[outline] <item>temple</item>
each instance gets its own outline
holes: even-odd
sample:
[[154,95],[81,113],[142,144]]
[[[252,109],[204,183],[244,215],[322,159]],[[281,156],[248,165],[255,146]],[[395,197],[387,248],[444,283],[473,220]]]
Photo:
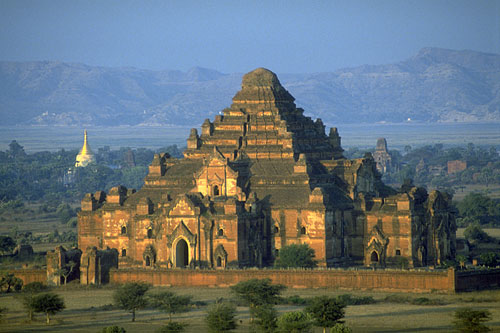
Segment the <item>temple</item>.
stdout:
[[84,143],[77,156],[76,157],[75,167],[85,167],[90,164],[95,162],[95,157],[88,143],[87,135],[87,131],[85,129],[84,134]]
[[455,256],[455,219],[449,195],[436,191],[430,192],[407,183],[398,191],[384,185],[371,153],[354,160],[344,158],[339,134],[336,128],[331,128],[326,136],[324,123],[319,119],[314,121],[295,105],[294,99],[271,71],[259,68],[243,76],[242,89],[233,97],[233,103],[212,121],[206,119],[201,126],[201,133],[192,128],[182,160],[163,154],[155,155],[142,189],[138,191],[120,186],[112,188],[108,193],[100,191],[83,197],[78,226],[78,243],[83,252],[81,264],[82,281],[93,281],[89,274],[96,270],[97,258],[111,252],[116,253],[118,268],[194,268],[261,267],[273,265],[282,246],[304,242],[314,249],[319,266],[330,267],[361,265],[381,267],[399,265],[403,261],[410,267],[438,265]]

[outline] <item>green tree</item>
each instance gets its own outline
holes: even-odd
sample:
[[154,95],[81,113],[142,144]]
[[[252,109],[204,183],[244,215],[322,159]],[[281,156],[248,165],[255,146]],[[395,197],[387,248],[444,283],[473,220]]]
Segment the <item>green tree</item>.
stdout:
[[282,333],[305,333],[310,332],[313,325],[313,321],[310,315],[301,311],[294,311],[285,313],[278,318],[277,323],[277,332]]
[[2,254],[8,254],[12,252],[16,245],[16,243],[12,237],[8,236],[0,236],[0,250]]
[[465,266],[467,261],[467,257],[464,255],[457,255],[456,257],[456,261],[458,262],[461,269],[465,269]]
[[272,285],[270,279],[251,279],[249,280],[243,281],[231,287],[231,290],[235,295],[249,306],[251,311],[257,306],[275,304],[281,299],[280,294],[286,287],[282,285]]
[[496,253],[492,252],[487,252],[489,253],[484,253],[480,255],[480,257],[481,263],[487,267],[496,267],[498,264],[498,256]]
[[63,277],[65,286],[67,284],[67,280],[68,278],[74,270],[77,265],[74,261],[69,261],[65,266],[57,270],[56,272],[58,275]]
[[126,333],[126,330],[122,327],[120,327],[115,325],[113,326],[104,327],[101,331],[101,333]]
[[33,300],[36,295],[47,289],[47,286],[40,282],[31,282],[33,283],[26,284],[22,290],[22,294],[21,299],[23,306],[27,313],[29,321],[31,322],[33,318],[34,309],[34,305]]
[[491,239],[486,232],[484,232],[479,224],[479,223],[476,222],[471,224],[464,230],[464,238],[471,242],[489,242]]
[[342,323],[341,319],[345,316],[345,305],[337,300],[336,298],[332,298],[325,296],[320,296],[312,299],[309,305],[305,308],[305,312],[310,314],[314,318],[316,326],[323,327],[323,332],[325,333],[327,328],[332,327],[337,323]]
[[6,272],[4,272],[0,280],[0,288],[2,291],[5,287],[5,292],[8,293],[13,289],[16,291],[20,291],[21,290],[23,285],[23,281],[12,273]]
[[313,268],[318,265],[314,259],[315,255],[314,249],[310,248],[308,244],[291,244],[282,247],[279,251],[279,255],[275,263],[275,266],[281,268]]
[[115,304],[120,308],[132,312],[132,322],[135,322],[135,315],[137,310],[142,309],[147,306],[147,300],[145,296],[146,292],[150,289],[150,285],[144,283],[136,282],[131,282],[133,283],[128,283],[121,286],[114,292],[113,297]]
[[59,219],[62,224],[66,224],[71,218],[76,216],[76,214],[74,210],[66,203],[62,203],[56,208],[56,213]]
[[182,296],[176,295],[172,292],[168,291],[165,291],[160,293],[151,295],[150,296],[154,307],[164,312],[168,313],[170,323],[172,320],[172,314],[176,313],[189,311],[190,309],[189,305],[191,304],[191,296]]
[[487,332],[491,330],[483,324],[491,319],[491,313],[487,310],[474,310],[470,308],[464,308],[459,310],[455,311],[454,315],[455,321],[454,319],[453,323],[456,329],[460,332]]
[[50,315],[53,315],[58,312],[62,311],[65,307],[64,300],[58,295],[51,293],[47,293],[38,295],[33,298],[33,312],[44,312],[46,315],[46,323],[50,325]]
[[275,331],[277,327],[277,312],[275,308],[271,305],[262,305],[255,307],[252,311],[252,317],[256,317],[252,324],[257,328],[259,332],[271,333]]
[[206,321],[210,332],[225,332],[230,331],[236,328],[236,322],[235,318],[236,314],[236,308],[234,305],[227,303],[216,303],[208,308],[207,312]]

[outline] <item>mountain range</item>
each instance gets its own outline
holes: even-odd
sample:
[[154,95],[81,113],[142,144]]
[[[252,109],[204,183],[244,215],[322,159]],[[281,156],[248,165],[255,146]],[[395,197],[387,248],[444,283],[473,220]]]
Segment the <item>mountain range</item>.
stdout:
[[[199,126],[205,118],[213,119],[215,115],[231,104],[231,99],[240,88],[242,73],[225,74],[214,70],[196,67],[186,72],[175,70],[156,71],[131,68],[111,68],[50,61],[30,62],[4,62],[0,63],[0,115],[3,125],[99,125],[106,126],[129,125],[145,125]],[[320,118],[327,124],[351,123],[456,122],[500,122],[500,55],[469,51],[459,51],[435,48],[424,48],[413,57],[397,63],[382,65],[367,65],[330,72],[306,74],[278,74],[280,81],[295,98],[297,106],[305,109],[305,114],[314,118]]]

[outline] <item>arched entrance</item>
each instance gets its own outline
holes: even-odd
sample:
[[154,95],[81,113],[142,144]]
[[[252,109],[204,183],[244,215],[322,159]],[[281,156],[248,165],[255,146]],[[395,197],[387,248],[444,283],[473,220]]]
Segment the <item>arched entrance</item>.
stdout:
[[184,267],[188,266],[189,262],[188,247],[188,245],[184,239],[180,239],[177,243],[176,248],[176,267]]
[[371,263],[378,263],[379,261],[379,257],[377,252],[375,251],[374,250],[371,254]]

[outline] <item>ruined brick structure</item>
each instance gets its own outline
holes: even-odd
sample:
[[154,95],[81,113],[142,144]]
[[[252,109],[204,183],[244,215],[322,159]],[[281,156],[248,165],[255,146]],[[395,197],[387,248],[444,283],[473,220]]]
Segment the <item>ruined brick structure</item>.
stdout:
[[387,142],[385,138],[378,138],[377,140],[376,149],[373,155],[373,157],[376,163],[376,166],[377,170],[381,173],[385,173],[391,171],[392,167],[392,159],[388,151],[387,146]]
[[[82,260],[92,252],[116,248],[119,268],[191,268],[259,267],[272,265],[282,246],[295,243],[307,243],[313,248],[320,266],[376,265],[381,266],[396,264],[404,257],[409,266],[438,265],[455,254],[455,220],[450,205],[451,199],[445,194],[435,191],[429,194],[423,189],[407,186],[398,192],[383,185],[374,160],[369,153],[362,159],[348,160],[342,156],[341,139],[336,128],[331,128],[327,136],[321,119],[314,121],[303,115],[303,109],[296,107],[293,97],[281,85],[276,75],[268,70],[260,68],[243,76],[242,88],[233,99],[233,103],[212,121],[208,119],[203,122],[200,135],[196,129],[191,129],[183,159],[172,158],[167,154],[156,154],[151,164],[142,189],[137,192],[118,185],[106,193],[100,191],[84,196],[78,224],[78,243],[83,252]],[[85,280],[91,281],[87,270]]]

